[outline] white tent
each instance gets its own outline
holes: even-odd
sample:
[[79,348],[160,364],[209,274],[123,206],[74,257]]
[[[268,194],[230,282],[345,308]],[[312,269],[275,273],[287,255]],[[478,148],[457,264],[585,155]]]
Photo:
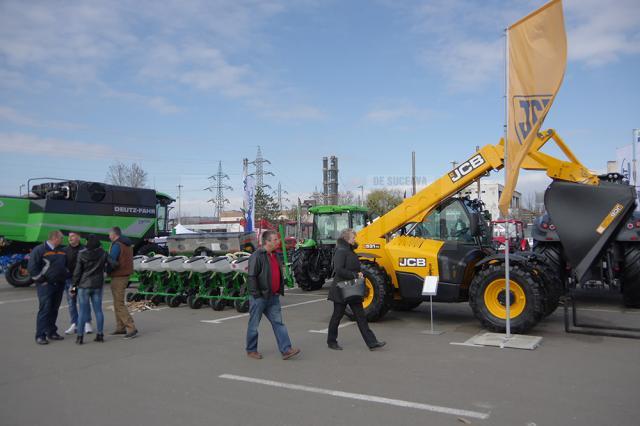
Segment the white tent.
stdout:
[[172,234],[188,234],[197,233],[187,228],[181,224],[179,224],[175,226],[172,231]]

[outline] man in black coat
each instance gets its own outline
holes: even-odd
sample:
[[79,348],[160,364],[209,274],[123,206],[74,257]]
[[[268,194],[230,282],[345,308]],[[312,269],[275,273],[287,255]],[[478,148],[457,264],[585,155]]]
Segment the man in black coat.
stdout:
[[90,316],[91,306],[93,307],[97,325],[97,333],[95,341],[100,342],[104,342],[104,317],[102,309],[102,302],[104,279],[104,275],[107,265],[114,267],[114,262],[106,252],[101,248],[100,241],[97,236],[93,235],[88,238],[86,249],[79,253],[72,280],[73,284],[72,288],[76,292],[80,308],[76,344],[83,344],[84,326],[87,320]]
[[339,325],[348,305],[355,316],[358,327],[363,338],[370,350],[375,350],[385,345],[386,343],[378,340],[372,331],[369,327],[364,310],[362,297],[358,300],[349,299],[348,302],[344,302],[336,283],[352,280],[359,278],[364,278],[358,256],[353,250],[358,246],[355,242],[355,232],[350,229],[346,229],[341,232],[340,238],[337,240],[337,244],[333,259],[334,278],[329,293],[329,300],[334,301],[334,310],[329,324],[327,342],[329,349],[342,350],[342,347],[337,343],[338,329]]
[[248,279],[248,288],[250,300],[249,319],[246,340],[246,352],[249,357],[255,359],[261,359],[262,355],[258,351],[258,328],[262,315],[265,315],[272,325],[279,349],[282,355],[282,359],[287,360],[299,354],[301,350],[292,347],[287,329],[283,322],[279,297],[284,295],[284,281],[281,264],[275,252],[279,244],[280,239],[277,232],[269,230],[264,232],[261,237],[262,247],[252,254],[249,260]]
[[[74,232],[70,232],[68,236],[69,245],[64,248],[67,258],[67,268],[69,271],[69,276],[65,283],[65,289],[70,318],[70,327],[65,332],[65,334],[70,335],[76,332],[78,321],[78,310],[77,297],[70,294],[69,291],[72,285],[72,278],[76,265],[78,257],[78,253],[86,247],[80,242],[80,235]],[[84,330],[85,333],[92,333],[91,321],[91,317],[89,317]]]
[[50,231],[47,241],[32,250],[29,257],[28,268],[29,274],[36,284],[37,295],[39,303],[39,309],[37,314],[36,335],[36,343],[43,345],[48,344],[50,340],[64,340],[57,332],[56,322],[68,274],[66,254],[61,247],[63,235],[60,231]]

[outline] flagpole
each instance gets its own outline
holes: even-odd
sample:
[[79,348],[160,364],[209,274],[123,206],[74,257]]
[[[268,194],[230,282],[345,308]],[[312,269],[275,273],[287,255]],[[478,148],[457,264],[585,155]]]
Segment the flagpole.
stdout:
[[[505,295],[506,317],[506,322],[505,339],[511,338],[510,315],[510,287],[509,258],[509,244],[510,240],[509,227],[511,199],[509,200],[507,206],[505,234]],[[505,134],[504,155],[505,183],[507,183],[508,173],[508,140],[509,110],[508,106],[509,102],[509,31],[507,27],[505,30],[505,121],[504,130]]]

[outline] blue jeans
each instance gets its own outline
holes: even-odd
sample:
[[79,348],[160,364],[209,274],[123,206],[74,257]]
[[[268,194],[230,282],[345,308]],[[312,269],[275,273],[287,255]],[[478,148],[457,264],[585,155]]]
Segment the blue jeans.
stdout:
[[[68,306],[70,318],[70,323],[78,325],[78,315],[77,300],[77,296],[72,296],[69,292],[69,290],[72,286],[72,279],[66,279],[65,286],[66,298]],[[91,322],[91,315],[90,312],[88,317],[87,322]]]
[[257,352],[258,342],[258,327],[263,314],[267,317],[271,324],[275,335],[279,351],[283,354],[287,352],[291,347],[291,343],[289,338],[287,329],[282,320],[281,307],[278,294],[267,299],[250,297],[249,319],[246,340],[246,352]]
[[83,336],[84,332],[84,327],[90,316],[92,306],[95,314],[97,326],[97,334],[103,334],[104,318],[102,310],[102,295],[103,293],[102,288],[96,289],[92,289],[78,288],[79,310],[79,321],[77,325],[77,336]]
[[64,291],[64,282],[53,283],[45,283],[37,284],[37,295],[39,303],[39,307],[37,315],[36,328],[36,338],[55,335],[57,331],[56,323],[59,309],[62,299]]

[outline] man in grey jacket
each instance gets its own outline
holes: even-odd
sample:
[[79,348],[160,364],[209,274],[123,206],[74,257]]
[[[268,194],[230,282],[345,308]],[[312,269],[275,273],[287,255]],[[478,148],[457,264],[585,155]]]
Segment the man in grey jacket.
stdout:
[[248,289],[250,296],[249,318],[246,341],[246,352],[249,357],[255,359],[261,359],[262,355],[257,351],[258,341],[258,327],[263,314],[265,315],[272,325],[279,349],[282,355],[282,359],[287,360],[299,354],[301,350],[292,347],[287,329],[282,320],[280,297],[284,295],[284,282],[281,264],[275,253],[279,243],[279,235],[274,231],[266,231],[261,235],[262,246],[249,258]]

